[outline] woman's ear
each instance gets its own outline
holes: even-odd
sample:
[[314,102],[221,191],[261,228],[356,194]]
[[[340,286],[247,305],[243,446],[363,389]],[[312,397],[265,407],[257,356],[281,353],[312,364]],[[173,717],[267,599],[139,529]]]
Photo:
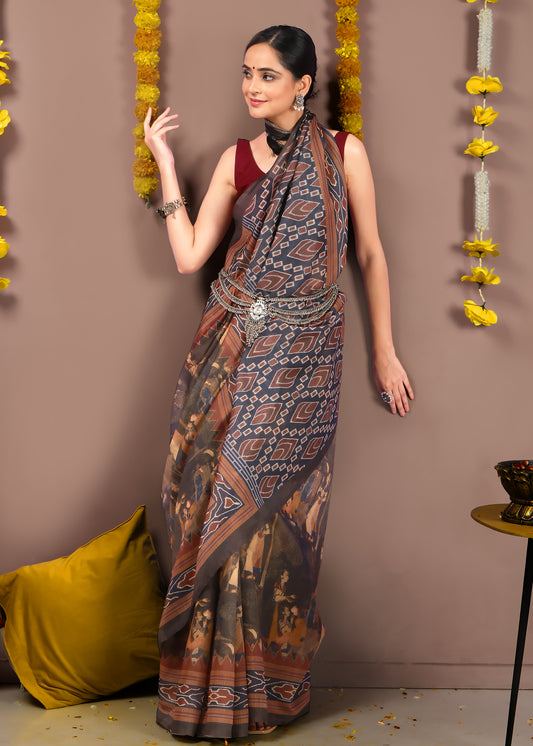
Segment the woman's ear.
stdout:
[[301,94],[305,97],[309,91],[312,83],[312,79],[311,76],[306,74],[298,82],[298,90],[297,92]]

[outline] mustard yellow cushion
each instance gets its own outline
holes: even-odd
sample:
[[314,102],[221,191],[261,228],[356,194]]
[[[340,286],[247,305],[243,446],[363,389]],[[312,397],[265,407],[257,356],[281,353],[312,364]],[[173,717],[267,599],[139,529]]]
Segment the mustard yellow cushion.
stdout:
[[147,531],[145,507],[141,505],[129,520],[83,545],[69,556],[19,569],[0,577],[0,604],[6,615],[4,641],[11,662],[21,682],[28,692],[48,709],[102,698],[136,682],[157,675],[159,666],[157,633],[163,602],[160,570],[151,536]]

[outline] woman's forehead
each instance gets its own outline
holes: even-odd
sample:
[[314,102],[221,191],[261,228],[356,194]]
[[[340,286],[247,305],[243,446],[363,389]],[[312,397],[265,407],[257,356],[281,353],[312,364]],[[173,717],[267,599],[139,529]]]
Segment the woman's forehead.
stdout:
[[277,52],[269,45],[265,43],[254,45],[247,50],[244,57],[244,64],[252,69],[258,69],[266,67],[270,69],[284,69]]

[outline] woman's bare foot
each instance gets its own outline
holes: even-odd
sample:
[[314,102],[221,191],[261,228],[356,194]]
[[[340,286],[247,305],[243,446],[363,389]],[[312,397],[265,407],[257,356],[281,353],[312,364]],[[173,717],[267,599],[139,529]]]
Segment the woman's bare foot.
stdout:
[[273,732],[277,726],[269,726],[263,722],[254,722],[249,724],[249,733],[258,734],[267,734]]

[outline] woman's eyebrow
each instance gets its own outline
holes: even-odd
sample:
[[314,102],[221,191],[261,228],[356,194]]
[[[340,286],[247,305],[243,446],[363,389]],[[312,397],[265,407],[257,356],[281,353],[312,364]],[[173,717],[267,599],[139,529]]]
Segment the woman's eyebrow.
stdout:
[[248,70],[252,69],[256,69],[261,72],[272,72],[278,74],[281,72],[277,70],[272,68],[265,67],[259,68],[254,68],[256,67],[251,68],[243,63],[242,68]]

